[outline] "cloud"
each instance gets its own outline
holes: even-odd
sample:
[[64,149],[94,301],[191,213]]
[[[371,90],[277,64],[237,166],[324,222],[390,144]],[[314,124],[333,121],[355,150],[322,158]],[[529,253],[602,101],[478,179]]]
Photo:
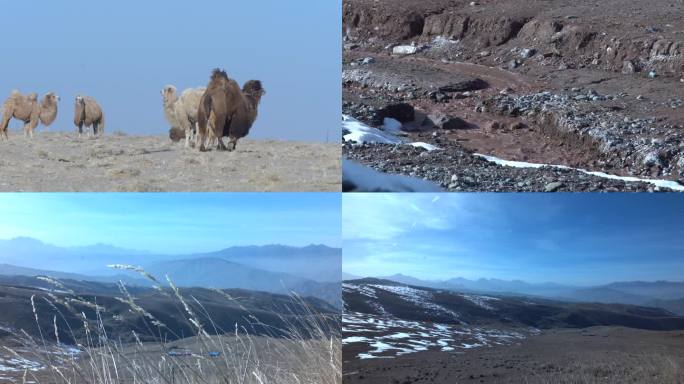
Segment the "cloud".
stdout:
[[[426,229],[441,231],[453,228],[453,217],[444,208],[435,203],[440,202],[439,196],[432,194],[412,194],[408,197],[401,194],[345,194],[343,198],[343,211],[342,216],[343,232],[342,236],[343,240],[363,239],[376,240],[389,240],[411,231]],[[453,199],[450,199],[451,208],[455,207]]]

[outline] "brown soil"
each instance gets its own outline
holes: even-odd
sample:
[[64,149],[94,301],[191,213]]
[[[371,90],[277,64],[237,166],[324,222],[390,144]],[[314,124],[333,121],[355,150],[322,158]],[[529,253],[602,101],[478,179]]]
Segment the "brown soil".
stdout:
[[[684,2],[671,0],[659,0],[654,3],[612,0],[597,2],[585,0],[575,2],[534,0],[478,1],[437,0],[425,1],[394,1],[346,0],[344,4],[344,101],[381,108],[393,102],[407,102],[426,115],[438,113],[461,118],[470,123],[470,129],[454,130],[442,135],[471,151],[511,160],[565,165],[616,174],[676,179],[684,177],[681,135],[684,131],[684,55]],[[653,119],[654,123],[645,125],[639,135],[627,138],[633,142],[617,150],[601,150],[601,142],[542,121],[537,116],[509,115],[480,107],[500,94],[525,95],[544,91],[575,97],[588,91],[607,96],[587,103],[586,111],[616,111],[633,119]],[[444,85],[466,79],[480,79],[488,83],[488,88],[466,92],[444,92],[446,99],[434,98]],[[435,128],[406,125],[409,136],[427,142]],[[413,44],[419,49],[415,55],[394,56],[390,48],[399,44]],[[645,166],[644,155],[652,152],[663,158],[664,165]],[[665,146],[642,144],[649,141],[670,143]],[[523,49],[533,49],[530,55],[523,54]],[[654,71],[656,78],[650,78],[649,71]]]
[[472,349],[461,353],[432,351],[409,354],[392,359],[378,359],[362,360],[355,358],[356,354],[345,346],[343,350],[345,383],[385,384],[390,383],[584,383],[680,383],[684,381],[684,334],[680,331],[668,332],[639,330],[617,327],[595,327],[584,329],[559,329],[549,330],[538,336],[533,336],[516,344]]

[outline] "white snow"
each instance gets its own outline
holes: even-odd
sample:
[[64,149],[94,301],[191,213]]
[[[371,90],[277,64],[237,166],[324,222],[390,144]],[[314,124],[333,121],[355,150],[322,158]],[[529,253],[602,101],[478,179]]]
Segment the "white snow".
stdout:
[[478,295],[460,294],[460,296],[482,308],[489,310],[493,310],[496,309],[487,303],[489,301],[499,301],[500,299],[498,298],[487,296]]
[[402,123],[395,119],[391,118],[384,118],[383,123],[383,128],[385,131],[394,133],[400,131],[402,127]]
[[435,184],[425,180],[400,175],[388,174],[382,173],[343,158],[342,162],[343,166],[343,181],[350,182],[357,186],[361,191],[381,191],[404,192],[441,192],[442,190]]
[[359,143],[372,143],[395,144],[400,144],[404,141],[390,133],[374,128],[368,126],[351,117],[343,115],[342,128],[350,132],[342,137],[344,141],[351,141]]
[[458,314],[437,304],[432,301],[433,297],[432,292],[428,291],[405,286],[372,285],[368,285],[375,288],[390,292],[399,296],[403,299],[429,311],[439,312],[450,315],[456,319],[460,317]]
[[561,169],[572,169],[583,173],[608,179],[619,180],[627,182],[642,182],[649,183],[661,188],[668,188],[677,191],[684,191],[684,186],[674,181],[657,179],[644,179],[635,177],[611,175],[603,172],[589,171],[584,169],[568,167],[569,166],[525,162],[505,160],[496,157],[476,153],[475,155],[483,158],[491,162],[504,166],[508,166],[518,168],[536,168],[547,167],[545,166]]
[[410,45],[400,45],[393,47],[392,53],[398,55],[409,55],[414,54],[416,53],[418,49],[416,46]]
[[429,151],[437,150],[440,148],[438,147],[428,143],[422,142],[413,142],[408,144],[415,147],[420,147],[425,149]]
[[385,118],[383,122],[383,130],[371,127],[347,115],[342,115],[342,129],[350,132],[343,136],[343,140],[359,143],[405,144],[423,148],[429,151],[440,149],[438,147],[424,142],[414,142],[416,143],[407,142],[403,139],[393,134],[399,131],[402,125],[399,121],[391,118]]
[[527,334],[537,334],[535,329],[519,331],[471,327],[464,325],[453,325],[403,320],[388,316],[379,316],[370,314],[354,312],[344,312],[343,317],[343,331],[345,335],[363,332],[364,336],[353,335],[343,338],[343,344],[354,343],[365,343],[368,349],[357,355],[358,359],[391,358],[434,348],[447,352],[458,353],[456,351],[486,346],[508,344],[525,338]]
[[352,337],[347,337],[342,339],[342,343],[344,344],[351,343],[362,342],[371,341],[368,338],[359,336],[350,336]]

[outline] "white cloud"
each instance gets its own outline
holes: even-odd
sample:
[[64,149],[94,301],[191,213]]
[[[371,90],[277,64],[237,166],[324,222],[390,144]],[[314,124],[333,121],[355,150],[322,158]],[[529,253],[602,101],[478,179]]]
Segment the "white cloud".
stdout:
[[453,220],[458,218],[454,214],[454,208],[459,206],[455,202],[456,196],[448,198],[450,204],[436,204],[440,199],[438,195],[432,194],[344,194],[343,199],[343,211],[342,215],[343,239],[348,240],[356,239],[385,240],[396,238],[409,231],[422,229],[445,230],[453,228]]

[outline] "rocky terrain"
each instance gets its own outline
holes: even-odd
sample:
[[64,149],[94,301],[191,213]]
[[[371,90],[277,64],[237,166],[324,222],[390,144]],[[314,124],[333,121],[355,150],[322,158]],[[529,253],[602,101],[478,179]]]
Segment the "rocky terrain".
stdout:
[[243,140],[235,152],[199,152],[195,149],[184,149],[182,143],[174,144],[165,136],[130,136],[113,134],[98,138],[76,138],[73,134],[38,132],[31,141],[12,131],[9,141],[0,142],[0,191],[72,192],[93,191],[99,192],[226,191],[341,191],[340,149],[338,144],[291,142],[267,140]]
[[408,285],[387,280],[367,278],[343,282],[343,354],[345,382],[383,383],[524,382],[603,382],[658,380],[675,383],[682,379],[682,343],[684,318],[662,309],[616,304],[572,303],[534,298],[459,292]]
[[[393,1],[347,0],[344,4],[344,54],[343,85],[344,113],[370,126],[401,135],[405,140],[435,145],[437,150],[380,144],[369,139],[364,146],[349,138],[343,150],[345,156],[383,172],[410,175],[431,181],[445,189],[457,191],[629,191],[679,190],[684,177],[684,3],[673,0],[659,0],[654,3],[611,1],[592,2],[534,1],[477,1],[441,0],[397,2]],[[638,179],[668,181],[672,183],[642,183]],[[522,162],[513,166],[492,159]],[[544,167],[540,165],[557,165],[571,168]]]

